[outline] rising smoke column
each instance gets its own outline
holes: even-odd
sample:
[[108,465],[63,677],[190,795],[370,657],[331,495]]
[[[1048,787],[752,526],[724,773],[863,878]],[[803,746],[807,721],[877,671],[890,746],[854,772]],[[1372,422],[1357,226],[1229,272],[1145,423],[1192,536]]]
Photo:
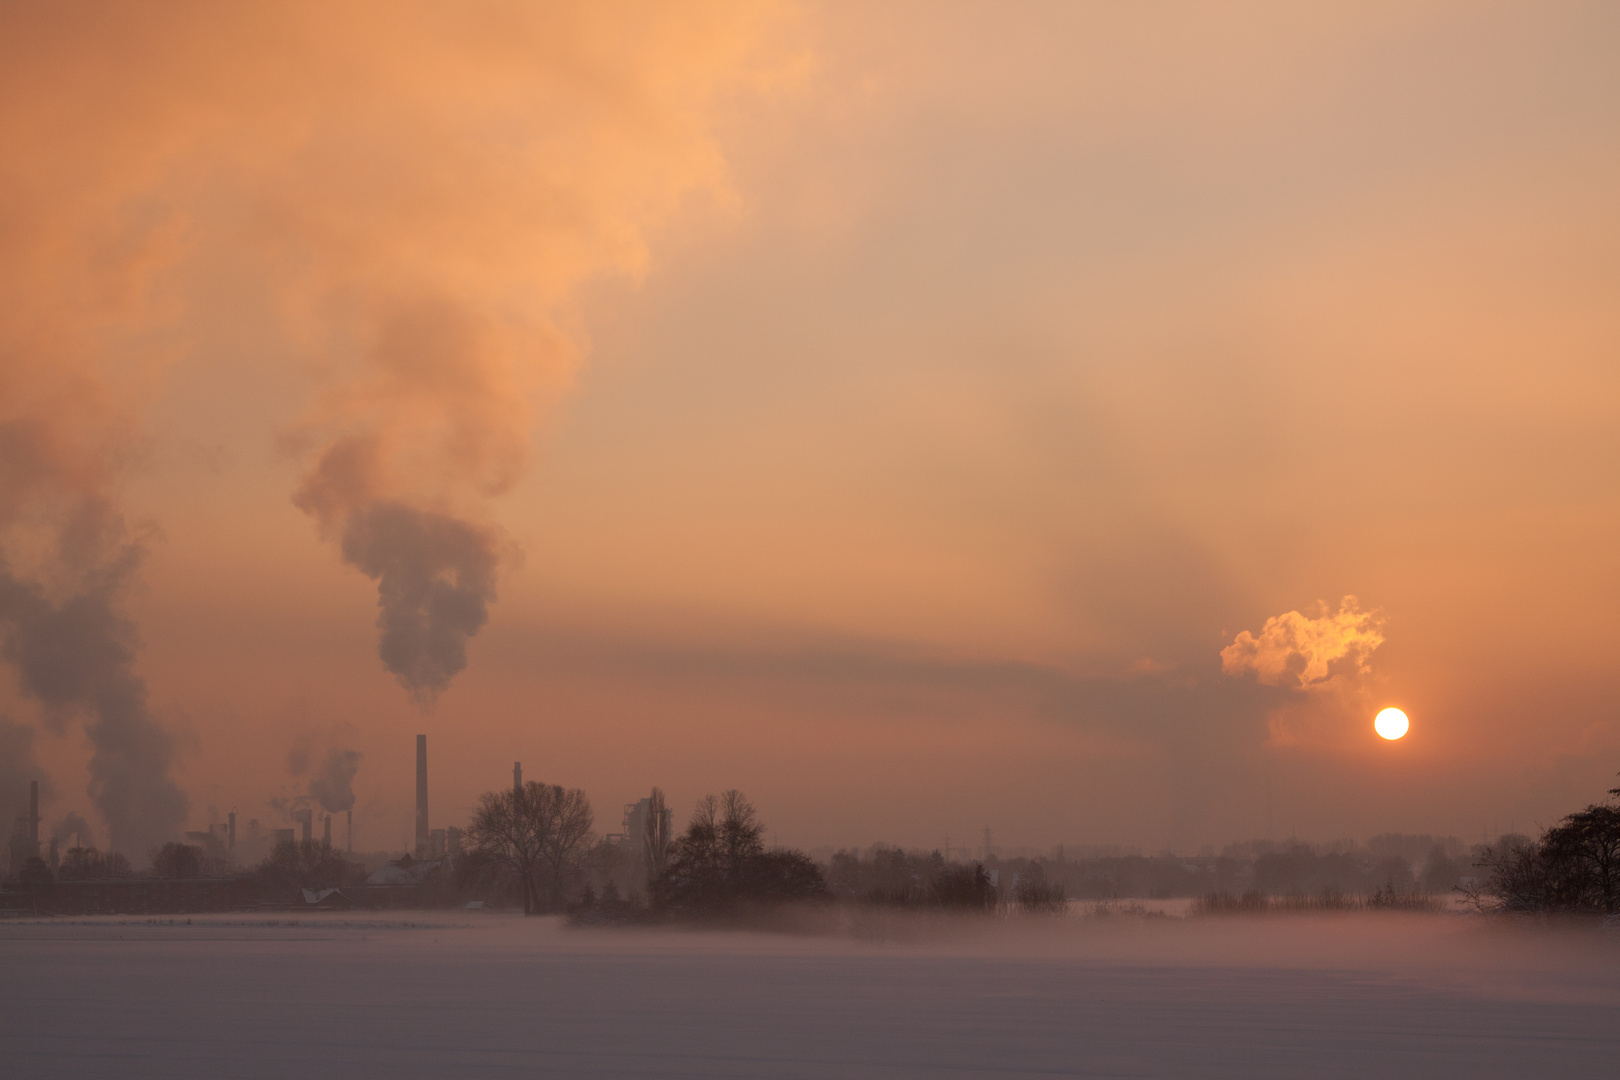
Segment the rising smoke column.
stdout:
[[48,155],[59,153],[48,137],[102,146],[84,173],[124,185],[110,211],[149,220],[169,244],[158,259],[128,267],[137,281],[152,268],[178,283],[182,326],[195,296],[237,281],[273,319],[283,360],[312,374],[319,388],[285,441],[302,469],[292,497],[348,564],[377,583],[380,659],[416,702],[427,708],[466,664],[468,642],[487,621],[504,549],[489,508],[523,476],[536,415],[571,382],[581,344],[562,329],[578,285],[599,277],[640,275],[648,265],[648,232],[692,197],[727,197],[726,169],[710,124],[718,97],[775,77],[776,64],[759,47],[781,20],[776,4],[593,4],[354,2],[290,3],[76,8],[18,13],[0,61],[19,64],[11,99],[37,103],[47,90],[49,129],[30,140]]
[[329,752],[325,762],[310,782],[309,793],[327,813],[336,813],[352,809],[355,802],[353,784],[362,756],[361,752],[334,748]]
[[[99,318],[68,298],[49,296],[63,274],[80,273],[82,282],[95,284],[118,260],[99,266],[49,265],[52,276],[42,285],[1,259],[0,286],[13,302],[0,310],[0,429],[0,658],[13,670],[20,693],[38,704],[44,722],[58,731],[81,719],[91,746],[88,793],[106,821],[112,848],[138,858],[179,831],[187,815],[187,798],[170,777],[174,743],[149,710],[145,684],[135,669],[137,634],[121,608],[124,591],[140,566],[143,548],[111,501],[120,459],[131,443],[128,423],[109,403],[113,395],[96,359],[97,328],[113,311],[129,314],[142,310],[140,291],[104,295]],[[24,243],[14,251],[24,268],[41,254]],[[9,220],[0,219],[0,232],[18,233]]]
[[467,643],[487,619],[502,553],[487,507],[521,478],[537,410],[564,389],[578,361],[578,346],[557,327],[577,286],[593,277],[639,275],[647,265],[647,232],[693,194],[726,197],[725,167],[709,123],[718,96],[776,79],[777,64],[759,48],[781,20],[776,5],[357,2],[181,3],[8,4],[0,14],[0,497],[0,626],[4,655],[51,724],[82,715],[92,743],[91,791],[118,847],[138,857],[183,824],[187,801],[169,777],[175,749],[149,709],[123,598],[139,567],[141,544],[117,505],[120,476],[141,444],[140,412],[175,359],[240,364],[240,357],[194,355],[195,327],[232,319],[235,308],[267,313],[264,351],[314,377],[320,389],[287,443],[301,456],[294,500],[353,567],[377,581],[382,662],[424,707],[465,667]]
[[0,653],[15,667],[23,690],[45,706],[49,716],[63,718],[77,711],[86,714],[85,730],[94,749],[89,765],[91,798],[108,823],[112,849],[140,855],[176,834],[185,820],[189,801],[168,775],[174,756],[173,740],[155,721],[147,708],[145,684],[134,672],[134,626],[115,609],[118,591],[134,563],[133,552],[128,562],[107,567],[80,591],[54,603],[40,584],[20,580],[0,565]]
[[[691,193],[724,191],[724,168],[706,120],[713,97],[742,76],[769,7],[572,6],[498,5],[420,9],[407,68],[363,38],[341,42],[343,90],[335,111],[323,100],[303,138],[292,144],[267,198],[302,271],[278,282],[298,334],[331,374],[300,432],[307,466],[294,498],[350,565],[377,583],[379,657],[416,702],[427,709],[467,664],[468,642],[488,620],[502,558],[499,532],[488,519],[488,503],[511,489],[524,473],[536,410],[566,385],[579,361],[578,347],[556,324],[578,284],[594,277],[640,273],[647,262],[645,232]],[[352,155],[331,156],[330,143],[357,130],[380,166],[356,175]],[[278,196],[283,186],[301,193],[296,205]]]
[[25,811],[29,803],[30,781],[41,780],[41,799],[47,798],[50,793],[49,780],[41,776],[33,752],[34,729],[27,725],[16,723],[0,714],[0,829],[9,832],[14,815]]

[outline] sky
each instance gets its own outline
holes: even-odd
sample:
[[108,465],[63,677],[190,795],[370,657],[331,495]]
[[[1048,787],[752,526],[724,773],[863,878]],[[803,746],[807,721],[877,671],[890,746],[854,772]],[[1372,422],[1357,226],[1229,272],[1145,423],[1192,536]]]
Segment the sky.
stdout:
[[[477,4],[0,6],[0,533],[0,800],[43,777],[47,825],[82,813],[101,841],[132,852],[233,811],[274,825],[340,761],[351,771],[357,847],[407,847],[412,829],[414,735],[429,735],[433,825],[456,824],[522,760],[526,777],[586,789],[603,832],[655,784],[680,813],[707,792],[742,788],[782,844],[983,847],[1123,844],[1184,852],[1237,839],[1522,832],[1602,797],[1620,769],[1620,687],[1611,614],[1620,606],[1620,205],[1620,11],[1607,4]],[[1393,704],[1413,718],[1405,740],[1377,739],[1371,718]]]

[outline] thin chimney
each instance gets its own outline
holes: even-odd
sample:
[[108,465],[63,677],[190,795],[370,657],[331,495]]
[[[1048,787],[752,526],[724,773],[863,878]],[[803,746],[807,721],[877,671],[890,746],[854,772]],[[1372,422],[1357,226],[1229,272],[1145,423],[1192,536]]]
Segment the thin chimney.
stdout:
[[329,849],[331,846],[331,825],[332,819],[330,814],[324,815],[324,823],[323,842],[325,847]]
[[513,773],[513,781],[514,793],[520,794],[522,789],[522,775],[521,762],[514,762]]
[[229,812],[228,817],[228,851],[234,854],[234,849],[236,845],[236,813],[234,810]]
[[353,852],[353,814],[352,808],[347,811],[347,838],[346,849],[351,855]]
[[30,782],[29,827],[33,855],[38,856],[40,851],[39,828],[40,819],[39,812],[39,782],[36,778]]
[[427,738],[425,734],[418,734],[417,739],[416,811],[415,845],[417,858],[428,858],[430,846],[428,802],[427,757]]

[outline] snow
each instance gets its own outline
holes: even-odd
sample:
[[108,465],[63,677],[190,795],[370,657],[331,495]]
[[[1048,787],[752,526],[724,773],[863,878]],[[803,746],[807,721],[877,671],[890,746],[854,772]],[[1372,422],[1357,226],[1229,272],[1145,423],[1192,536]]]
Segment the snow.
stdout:
[[26,1078],[79,1077],[249,1078],[344,1074],[369,1077],[1104,1077],[1613,1077],[1620,1057],[1620,935],[1508,929],[1454,916],[1324,916],[1220,920],[1123,917],[972,924],[873,916],[832,934],[571,930],[556,920],[458,912],[446,915],[302,915],[278,922],[252,917],[49,920],[0,924],[0,1076]]

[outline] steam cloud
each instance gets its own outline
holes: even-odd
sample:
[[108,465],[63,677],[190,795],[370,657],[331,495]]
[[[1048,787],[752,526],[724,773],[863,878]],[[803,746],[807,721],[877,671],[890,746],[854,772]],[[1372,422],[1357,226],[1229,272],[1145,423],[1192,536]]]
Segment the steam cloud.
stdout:
[[335,813],[351,809],[355,801],[352,783],[357,773],[362,756],[360,752],[351,750],[333,749],[329,753],[325,763],[310,783],[310,793],[326,812]]
[[1243,630],[1221,653],[1223,672],[1236,677],[1251,672],[1264,684],[1292,689],[1309,689],[1324,686],[1337,679],[1356,677],[1370,673],[1369,658],[1383,642],[1382,617],[1378,612],[1362,612],[1355,596],[1345,596],[1337,612],[1330,612],[1324,603],[1317,618],[1309,618],[1294,610],[1268,619],[1258,636]]
[[49,783],[40,775],[33,753],[34,728],[16,723],[0,715],[0,826],[9,829],[12,814],[24,812],[28,805],[30,780],[41,779],[41,799],[46,798],[50,791]]
[[140,562],[114,504],[120,469],[139,439],[138,411],[166,367],[195,347],[193,330],[251,312],[271,360],[316,373],[320,388],[286,443],[304,468],[293,501],[378,589],[379,652],[385,666],[424,709],[452,683],[495,598],[501,551],[488,507],[523,476],[536,410],[569,384],[579,351],[557,326],[580,282],[646,269],[646,232],[694,193],[726,194],[725,166],[708,124],[717,95],[776,76],[777,61],[759,52],[780,18],[776,5],[544,5],[496,0],[451,5],[360,0],[340,6],[294,0],[271,5],[7,5],[0,18],[0,239],[0,583],[0,649],[51,724],[82,713],[94,750],[90,790],[118,849],[137,855],[180,829],[188,803],[169,777],[174,743],[152,717],[135,663],[136,632],[118,605]]
[[94,847],[94,834],[88,822],[77,813],[69,811],[52,830],[52,838],[60,844],[77,835],[80,844],[85,847]]
[[172,739],[149,714],[144,683],[133,671],[135,627],[114,608],[117,592],[138,561],[138,550],[130,547],[116,563],[99,568],[82,590],[54,603],[41,584],[21,580],[0,563],[0,654],[16,668],[22,688],[58,720],[79,710],[89,714],[85,729],[94,749],[89,764],[91,798],[108,823],[112,849],[140,855],[176,834],[187,817],[188,799],[168,776],[174,754]]
[[380,655],[384,663],[420,705],[427,706],[467,664],[467,642],[487,621],[487,605],[494,599],[497,558],[489,533],[445,515],[415,510],[396,503],[380,503],[350,517],[341,540],[344,559],[378,583]]

